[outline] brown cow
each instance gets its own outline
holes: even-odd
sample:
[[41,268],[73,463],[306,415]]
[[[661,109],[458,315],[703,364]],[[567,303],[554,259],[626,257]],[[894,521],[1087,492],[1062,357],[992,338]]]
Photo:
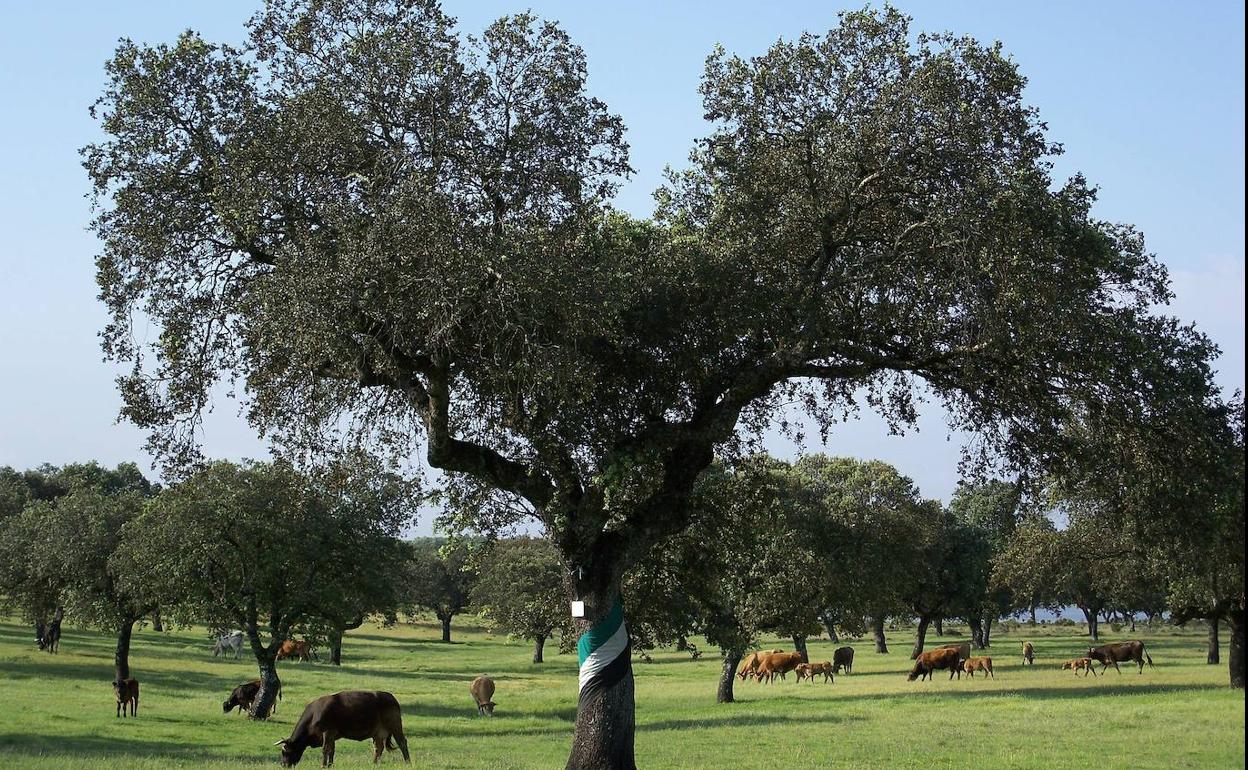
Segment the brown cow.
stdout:
[[288,639],[283,641],[274,658],[279,661],[291,657],[295,657],[302,662],[308,662],[317,655],[307,640],[296,640]]
[[846,674],[852,673],[854,654],[854,648],[846,646],[835,650],[833,659],[834,669],[834,673],[839,673],[843,669]]
[[[233,689],[228,699],[223,702],[223,713],[228,713],[237,707],[239,715],[249,711],[257,696],[260,688],[261,680],[257,678],[240,684]],[[269,716],[276,713],[277,704],[275,700],[270,709]],[[277,701],[283,697],[280,683],[277,692]]]
[[297,765],[307,747],[322,747],[322,766],[332,766],[335,750],[335,742],[339,739],[363,740],[372,739],[374,746],[374,763],[379,762],[384,749],[394,750],[396,742],[405,762],[411,762],[403,730],[400,705],[392,693],[381,691],[344,691],[316,698],[307,705],[289,738],[276,742],[281,748],[281,764],[286,767]]
[[1102,664],[1101,674],[1112,664],[1120,675],[1119,662],[1131,661],[1138,664],[1138,673],[1142,674],[1145,660],[1151,668],[1155,668],[1150,656],[1146,652],[1143,642],[1138,640],[1132,640],[1125,642],[1109,644],[1088,648],[1086,656]]
[[496,703],[492,703],[492,697],[495,691],[495,682],[487,676],[479,676],[472,681],[470,688],[471,693],[476,703],[479,716],[487,714],[492,717]]
[[808,678],[813,683],[817,675],[823,674],[824,682],[834,682],[834,674],[835,668],[831,662],[826,661],[821,663],[799,664],[795,669],[797,676],[797,681],[801,682],[803,678]]
[[917,658],[911,671],[908,676],[908,681],[930,678],[935,670],[949,669],[951,681],[956,674],[960,680],[961,668],[960,650],[956,647],[946,647],[922,653]]
[[1022,642],[1022,652],[1024,665],[1030,664],[1034,666],[1034,647],[1032,643],[1028,641]]
[[136,678],[114,680],[112,684],[116,702],[116,717],[122,717],[127,716],[127,705],[129,709],[129,716],[137,716],[137,710],[139,699],[139,683]]
[[758,681],[766,679],[770,684],[778,674],[783,680],[788,671],[792,671],[799,665],[803,663],[801,654],[796,652],[781,652],[764,655],[758,665],[755,675]]
[[964,661],[963,666],[964,671],[973,679],[975,671],[982,671],[992,678],[996,678],[993,672],[992,657],[971,657]]
[[1079,670],[1083,669],[1085,678],[1090,673],[1095,676],[1094,665],[1094,661],[1090,658],[1086,657],[1070,659],[1061,665],[1061,670],[1071,669],[1077,675]]
[[782,650],[776,649],[775,650],[757,651],[749,654],[742,663],[736,675],[743,681],[749,676],[755,673],[762,656],[764,655],[782,652]]

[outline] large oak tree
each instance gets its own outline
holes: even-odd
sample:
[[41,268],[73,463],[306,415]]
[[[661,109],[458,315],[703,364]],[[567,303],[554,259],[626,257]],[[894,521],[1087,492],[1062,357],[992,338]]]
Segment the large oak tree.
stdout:
[[[168,45],[120,44],[95,111],[105,136],[83,152],[98,200],[99,283],[112,317],[103,337],[107,354],[134,367],[120,382],[125,416],[150,430],[152,448],[175,462],[190,457],[198,418],[222,376],[242,381],[251,422],[279,444],[315,450],[344,432],[400,453],[420,452],[451,484],[517,502],[542,523],[565,563],[568,595],[586,602],[581,629],[615,620],[622,575],[633,558],[686,526],[690,490],[715,453],[766,427],[780,405],[797,401],[825,429],[862,395],[898,427],[913,422],[921,392],[944,402],[955,426],[976,431],[984,452],[1011,464],[1049,465],[1068,449],[1067,418],[1106,402],[1140,404],[1180,365],[1207,357],[1205,339],[1152,311],[1170,297],[1165,274],[1134,229],[1093,217],[1094,190],[1080,178],[1056,184],[1049,165],[1058,150],[1022,96],[1025,80],[1001,48],[950,35],[912,35],[908,19],[892,9],[844,14],[828,33],[783,41],[752,60],[716,51],[708,59],[701,89],[709,133],[662,191],[654,219],[634,220],[609,209],[615,181],[629,170],[622,121],[585,91],[586,57],[558,26],[524,15],[501,18],[477,38],[461,37],[433,0],[270,0],[252,21],[244,48],[215,45],[190,32]],[[582,689],[569,767],[634,767],[632,671],[619,664]],[[160,329],[150,344],[132,333],[136,317]]]

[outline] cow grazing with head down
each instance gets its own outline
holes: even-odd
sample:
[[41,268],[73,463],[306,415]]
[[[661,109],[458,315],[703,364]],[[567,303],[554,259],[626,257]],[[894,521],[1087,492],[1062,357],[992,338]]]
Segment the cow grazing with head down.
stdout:
[[492,717],[496,704],[491,700],[495,690],[495,683],[489,676],[479,676],[472,681],[470,688],[471,693],[477,706],[478,715],[487,715]]
[[[228,713],[236,707],[239,714],[249,712],[260,690],[261,680],[257,678],[240,684],[233,689],[228,699],[223,702],[223,712]],[[267,717],[276,713],[277,704],[274,700]],[[277,692],[277,700],[281,700],[282,696],[280,683]]]
[[137,710],[139,699],[139,683],[136,678],[116,679],[112,682],[116,703],[116,717],[127,717],[127,707],[131,716],[137,716]]
[[1146,660],[1150,668],[1154,667],[1153,661],[1146,651],[1143,642],[1138,640],[1132,640],[1125,642],[1109,644],[1088,648],[1086,656],[1102,664],[1102,673],[1112,664],[1120,675],[1122,673],[1117,663],[1131,661],[1138,664],[1138,673],[1142,673],[1143,667]]
[[303,662],[307,662],[315,658],[319,659],[308,640],[294,640],[288,639],[283,641],[275,655],[275,659],[279,661],[287,658],[294,657]]
[[783,651],[775,648],[775,650],[757,651],[749,654],[743,661],[738,670],[737,675],[742,681],[756,672],[762,656]]
[[908,676],[908,681],[921,680],[930,678],[935,670],[949,670],[951,680],[957,675],[960,680],[961,664],[960,650],[956,647],[945,647],[922,653],[916,658],[913,666]]
[[372,739],[374,747],[374,763],[379,762],[384,750],[393,750],[396,743],[406,763],[411,760],[403,730],[400,705],[392,693],[381,691],[345,691],[316,698],[306,706],[290,736],[274,744],[281,746],[281,764],[286,767],[297,765],[308,747],[320,747],[322,751],[322,766],[333,765],[336,741],[343,738],[358,741]]
[[1023,664],[1025,665],[1029,664],[1034,665],[1034,647],[1032,643],[1026,640],[1022,645]]
[[854,655],[854,648],[847,646],[834,650],[833,662],[834,672],[839,674],[843,669],[846,674],[852,673]]

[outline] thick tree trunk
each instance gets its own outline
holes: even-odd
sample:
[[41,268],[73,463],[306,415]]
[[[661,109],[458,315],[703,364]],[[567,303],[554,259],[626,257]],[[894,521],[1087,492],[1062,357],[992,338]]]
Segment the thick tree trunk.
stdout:
[[1037,625],[1036,605],[1031,605],[1029,609],[1030,609],[1030,624],[1033,626]]
[[916,659],[922,654],[924,647],[926,634],[931,620],[928,616],[922,616],[919,621],[916,635],[916,639],[912,653],[911,659]]
[[1130,627],[1130,631],[1134,633],[1136,630],[1136,623],[1135,614],[1131,613],[1128,617],[1129,617]]
[[164,630],[160,610],[158,608],[152,611],[151,619],[152,627],[155,632],[163,632]]
[[119,626],[118,630],[114,661],[115,669],[115,679],[118,681],[130,678],[129,656],[133,627],[135,618],[123,618]]
[[270,715],[277,700],[281,685],[277,672],[276,662],[272,653],[266,651],[266,655],[258,661],[261,684],[260,688],[249,712],[249,718],[257,720],[266,720]]
[[344,631],[341,627],[336,626],[329,632],[330,660],[331,665],[341,666],[341,660],[342,646]]
[[448,615],[447,616],[438,618],[441,620],[442,628],[442,642],[447,643],[451,642],[451,624],[452,616]]
[[872,620],[872,629],[875,645],[875,651],[879,654],[888,654],[887,642],[885,634],[885,619],[883,615],[876,615]]
[[972,617],[968,619],[968,623],[971,633],[971,640],[972,646],[976,649],[984,649],[983,636],[981,623],[978,617]]
[[744,650],[725,650],[723,654],[723,664],[717,691],[717,703],[734,703],[734,685],[736,678],[736,671],[744,654]]
[[990,648],[991,644],[991,636],[994,619],[987,616],[983,621],[981,626],[982,642],[983,648]]
[[1245,611],[1243,606],[1231,608],[1226,617],[1230,633],[1228,659],[1230,683],[1233,688],[1245,689],[1244,624],[1245,620]]
[[1085,617],[1088,628],[1088,634],[1093,641],[1099,641],[1098,622],[1098,613],[1094,610],[1080,607]]
[[937,617],[934,622],[935,626],[935,632],[938,637],[944,637],[943,621],[943,617]]
[[809,656],[807,648],[806,637],[803,635],[796,635],[793,637],[794,649],[801,655],[803,663],[809,663]]
[[532,661],[535,664],[540,664],[544,662],[544,646],[547,637],[544,635],[540,635],[534,641],[534,651]]
[[1211,616],[1207,620],[1209,626],[1208,633],[1207,664],[1212,665],[1220,664],[1219,618],[1216,616]]
[[575,622],[582,635],[578,641],[581,680],[573,742],[565,770],[636,770],[634,745],[635,725],[634,681],[631,663],[632,652],[619,594],[620,574],[612,565],[600,565],[605,575],[596,571],[579,582],[572,580],[571,590],[574,597],[585,602],[586,617]]

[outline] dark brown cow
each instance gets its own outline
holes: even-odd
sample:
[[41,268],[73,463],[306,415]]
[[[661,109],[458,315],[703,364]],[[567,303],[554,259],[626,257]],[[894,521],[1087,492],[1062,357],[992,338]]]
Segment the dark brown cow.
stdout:
[[846,646],[835,650],[833,660],[833,669],[835,673],[840,673],[842,668],[846,674],[852,673],[854,654],[854,648]]
[[307,747],[322,747],[322,766],[332,766],[335,750],[335,742],[339,739],[363,740],[372,739],[374,746],[374,763],[379,762],[384,749],[394,750],[396,742],[405,762],[411,762],[403,730],[400,705],[392,693],[381,691],[344,691],[316,698],[306,706],[290,737],[277,742],[282,747],[281,764],[286,767],[297,765]]
[[127,716],[127,706],[129,709],[129,716],[137,716],[137,710],[139,698],[139,683],[137,679],[129,678],[112,681],[116,702],[116,717],[122,717]]
[[307,640],[288,640],[283,641],[276,654],[275,659],[280,661],[294,656],[303,662],[308,662],[317,655]]
[[[239,715],[249,711],[259,692],[261,680],[257,678],[240,684],[233,689],[228,699],[223,702],[223,712],[228,713],[237,707]],[[275,714],[277,706],[276,700],[271,707],[269,715]],[[277,700],[283,698],[280,683],[277,692]]]
[[960,680],[961,664],[960,650],[956,647],[946,647],[922,653],[917,658],[911,671],[908,676],[908,681],[930,678],[934,670],[949,669],[951,680],[956,674]]
[[1146,660],[1150,668],[1154,667],[1153,661],[1146,651],[1143,642],[1138,640],[1132,640],[1125,642],[1109,644],[1088,648],[1086,656],[1102,664],[1102,674],[1112,664],[1120,675],[1119,662],[1131,661],[1138,664],[1138,674],[1142,672]]

